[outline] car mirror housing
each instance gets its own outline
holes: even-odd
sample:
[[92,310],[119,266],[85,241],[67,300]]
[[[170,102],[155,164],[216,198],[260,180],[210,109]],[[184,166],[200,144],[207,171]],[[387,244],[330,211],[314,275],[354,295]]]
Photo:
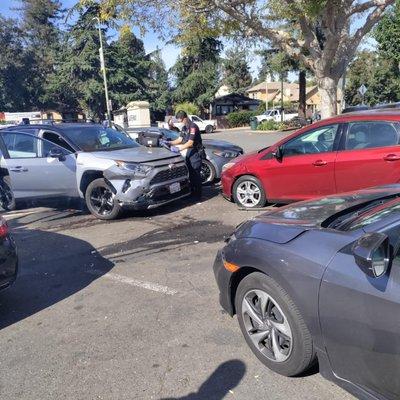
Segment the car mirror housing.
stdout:
[[352,250],[355,260],[360,269],[368,276],[374,278],[378,278],[384,275],[389,267],[391,256],[390,244],[387,236],[382,233],[372,232],[374,233],[368,233],[364,235],[353,244]]
[[60,160],[60,161],[64,161],[66,159],[64,154],[62,150],[59,148],[55,147],[51,149],[49,153],[49,157],[54,158],[56,158]]
[[282,146],[278,146],[272,153],[273,157],[274,157],[279,161],[281,161],[283,157],[283,148]]

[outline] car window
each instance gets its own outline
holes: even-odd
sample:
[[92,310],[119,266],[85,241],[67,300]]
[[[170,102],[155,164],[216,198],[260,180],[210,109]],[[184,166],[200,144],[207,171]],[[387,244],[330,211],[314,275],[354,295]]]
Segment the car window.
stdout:
[[7,132],[2,134],[2,137],[9,154],[10,158],[34,158],[38,157],[38,145],[39,139],[31,135],[27,134]]
[[105,151],[139,147],[139,144],[124,133],[98,125],[87,126],[65,127],[63,129],[63,135],[70,141],[84,151],[90,152],[95,151]]
[[[42,138],[57,145],[61,147],[69,152],[74,152],[74,149],[61,137],[56,133],[54,132],[45,131],[42,135]],[[52,144],[45,143],[44,148],[46,148],[46,149]]]
[[283,147],[283,152],[284,156],[289,156],[311,154],[329,152],[333,151],[333,149],[335,138],[338,132],[339,124],[334,124],[318,128],[311,131],[308,131],[285,143]]
[[348,132],[346,142],[346,150],[353,150],[373,148],[383,147],[397,145],[399,141],[398,134],[396,129],[394,123],[382,121],[373,121],[369,122],[361,122],[349,123],[348,128]]

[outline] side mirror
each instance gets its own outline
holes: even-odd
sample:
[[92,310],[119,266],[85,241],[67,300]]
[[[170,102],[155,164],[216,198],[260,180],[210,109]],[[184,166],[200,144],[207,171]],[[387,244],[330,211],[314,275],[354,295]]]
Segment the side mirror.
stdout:
[[272,152],[272,156],[276,158],[279,161],[281,161],[283,157],[283,148],[284,147],[280,146],[278,147]]
[[60,160],[58,161],[63,161],[66,159],[65,155],[62,150],[63,149],[57,148],[59,147],[55,147],[51,149],[48,156],[52,158],[56,158]]
[[373,278],[379,278],[385,274],[389,267],[391,257],[390,250],[390,246],[388,238],[385,234],[373,232],[375,233],[368,233],[362,236],[353,246],[352,250],[356,263],[365,274]]

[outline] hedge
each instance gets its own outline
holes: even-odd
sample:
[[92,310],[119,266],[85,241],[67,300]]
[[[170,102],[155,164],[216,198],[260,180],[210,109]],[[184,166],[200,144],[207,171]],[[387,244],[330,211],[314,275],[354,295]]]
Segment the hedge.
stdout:
[[227,115],[227,119],[230,127],[232,128],[250,125],[250,118],[254,116],[258,115],[257,111],[240,111],[238,112],[233,112]]

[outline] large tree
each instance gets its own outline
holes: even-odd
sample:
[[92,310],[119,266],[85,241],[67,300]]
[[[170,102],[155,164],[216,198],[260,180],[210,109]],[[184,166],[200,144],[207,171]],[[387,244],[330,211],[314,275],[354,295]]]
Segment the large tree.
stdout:
[[60,19],[62,12],[60,0],[21,0],[19,9],[18,10],[21,14],[21,25],[20,30],[24,43],[24,54],[29,65],[31,78],[27,88],[30,93],[30,98],[28,102],[35,108],[42,108],[46,107],[45,88],[48,76],[52,72],[57,52],[60,50],[59,43],[61,33],[56,21]]
[[223,61],[223,83],[226,84],[231,92],[243,94],[247,88],[251,85],[252,79],[246,57],[246,51],[236,48],[232,48],[227,51],[225,57]]
[[218,89],[219,81],[219,67],[220,59],[219,55],[222,48],[221,42],[214,37],[197,35],[181,43],[183,52],[172,69],[172,72],[175,78],[175,89],[173,94],[173,98],[175,102],[179,103],[188,101],[196,104],[206,110]]
[[0,17],[0,111],[7,111],[24,110],[30,108],[30,98],[28,90],[30,83],[31,75],[29,71],[32,63],[32,59],[24,54],[24,45],[22,39],[22,33],[16,20],[8,19]]
[[[338,81],[343,75],[349,63],[353,58],[362,39],[376,24],[390,5],[394,4],[395,0],[234,0],[199,0],[194,3],[190,0],[155,0],[151,1],[139,0],[102,0],[103,7],[110,12],[110,5],[113,12],[120,9],[120,15],[130,15],[136,23],[146,23],[150,16],[152,27],[165,28],[165,20],[159,16],[168,15],[167,10],[174,10],[173,15],[180,24],[176,11],[195,14],[201,19],[207,19],[209,25],[227,35],[239,31],[245,36],[259,41],[271,43],[273,47],[278,47],[290,57],[300,61],[304,67],[310,70],[315,77],[322,99],[321,113],[324,118],[333,115],[337,112],[337,93]],[[191,27],[191,33],[203,28],[198,24]]]

